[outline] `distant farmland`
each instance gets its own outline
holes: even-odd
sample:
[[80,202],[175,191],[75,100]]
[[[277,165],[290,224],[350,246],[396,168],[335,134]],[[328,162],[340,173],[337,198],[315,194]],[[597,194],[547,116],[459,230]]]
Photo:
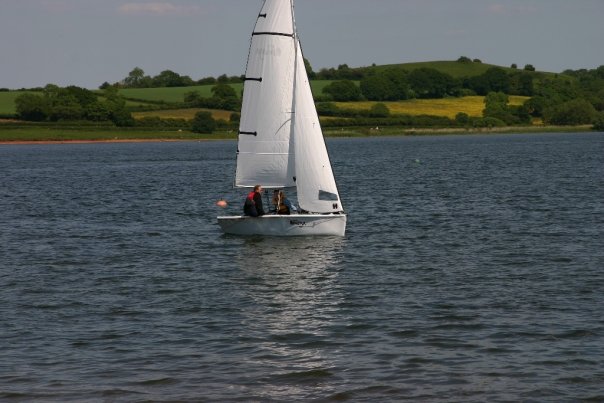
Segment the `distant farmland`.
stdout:
[[[462,112],[475,117],[481,116],[484,108],[484,96],[468,96],[460,98],[428,99],[418,99],[390,102],[384,102],[392,114],[426,115],[443,116],[454,118],[457,113]],[[204,96],[211,96],[212,84],[203,86],[164,88],[134,89],[122,89],[119,93],[130,99],[136,99],[141,101],[128,101],[127,104],[131,106],[144,105],[144,101],[153,102],[163,102],[169,104],[182,104],[185,92],[198,91]],[[138,119],[143,117],[154,116],[162,118],[193,119],[194,114],[203,109],[196,108],[188,109],[174,108],[142,112],[133,112],[133,116]],[[0,92],[0,114],[10,115],[15,113],[14,99],[19,95],[25,93],[20,91],[12,91],[10,92]],[[363,102],[341,102],[335,103],[339,108],[348,109],[368,110],[377,102],[365,101]],[[323,88],[331,82],[327,80],[311,82],[315,95],[321,95]],[[210,110],[214,118],[219,119],[229,120],[231,111]],[[509,96],[510,105],[520,105],[530,98],[519,96]],[[232,84],[240,95],[243,84]]]
[[[484,96],[467,96],[469,97],[440,99],[416,99],[403,101],[387,102],[383,102],[389,109],[392,114],[423,115],[443,116],[454,119],[457,113],[462,112],[474,117],[480,117],[484,108]],[[223,119],[228,121],[232,111],[202,109],[198,108],[191,109],[181,109],[163,110],[143,112],[134,112],[132,116],[138,119],[145,117],[159,117],[164,119],[169,118],[191,120],[199,110],[210,111],[215,119]],[[339,108],[344,109],[369,110],[376,102],[366,101],[361,102],[341,102],[336,104]],[[510,105],[521,105],[529,97],[515,96],[510,96]]]
[[[467,97],[455,98],[431,99],[415,99],[403,101],[387,102],[381,102],[389,108],[391,114],[424,115],[443,116],[454,119],[457,114],[462,112],[474,117],[480,117],[485,106],[483,96],[465,96]],[[377,102],[339,102],[335,104],[342,109],[353,109],[368,110]],[[521,105],[530,97],[514,96],[509,96],[509,105]]]

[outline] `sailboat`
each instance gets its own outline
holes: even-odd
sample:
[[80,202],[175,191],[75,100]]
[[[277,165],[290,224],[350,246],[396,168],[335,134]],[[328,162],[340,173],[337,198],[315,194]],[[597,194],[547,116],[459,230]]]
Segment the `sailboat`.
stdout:
[[238,142],[235,188],[253,188],[257,183],[265,189],[296,189],[299,212],[288,215],[268,214],[260,217],[238,216],[218,216],[218,224],[225,233],[241,235],[266,235],[289,236],[322,235],[345,236],[346,218],[336,184],[310,87],[295,23],[293,0],[264,0],[252,34],[245,76]]

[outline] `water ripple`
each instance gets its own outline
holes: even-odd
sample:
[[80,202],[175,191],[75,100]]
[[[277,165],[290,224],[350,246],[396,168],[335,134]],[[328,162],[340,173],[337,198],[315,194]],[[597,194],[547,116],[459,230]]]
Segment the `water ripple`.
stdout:
[[417,137],[368,139],[335,139],[328,142],[338,183],[350,218],[346,238],[290,239],[222,236],[215,223],[217,198],[230,200],[226,213],[239,213],[241,194],[230,187],[236,149],[234,142],[0,146],[0,319],[0,401],[409,401],[470,402],[545,401],[602,401],[604,342],[604,243],[604,140],[601,134],[538,135]]

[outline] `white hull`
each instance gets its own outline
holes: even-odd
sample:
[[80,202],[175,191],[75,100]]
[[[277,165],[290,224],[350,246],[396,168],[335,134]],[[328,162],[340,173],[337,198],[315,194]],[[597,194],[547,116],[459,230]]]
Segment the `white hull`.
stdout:
[[218,216],[218,223],[225,234],[246,235],[292,236],[332,235],[335,236],[344,236],[346,224],[346,214],[296,214],[294,215],[265,215],[261,217],[235,216]]

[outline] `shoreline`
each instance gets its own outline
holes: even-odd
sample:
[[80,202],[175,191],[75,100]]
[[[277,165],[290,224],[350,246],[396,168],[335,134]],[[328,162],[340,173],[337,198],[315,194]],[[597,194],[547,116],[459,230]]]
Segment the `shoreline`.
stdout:
[[[592,129],[592,125],[583,125],[579,126],[510,126],[490,128],[407,128],[395,127],[369,128],[365,127],[335,128],[323,128],[324,138],[336,138],[357,137],[361,138],[380,137],[453,135],[510,134],[553,133],[599,133]],[[146,137],[144,133],[140,133],[141,137],[131,138],[119,138],[114,131],[110,131],[112,138],[98,138],[100,133],[91,134],[90,138],[81,138],[86,135],[79,134],[79,138],[43,139],[20,139],[18,135],[8,139],[3,139],[0,131],[0,145],[59,144],[121,143],[170,142],[191,142],[195,141],[202,142],[210,141],[237,140],[236,134],[225,136],[225,133],[207,134],[189,138],[167,136],[163,137],[156,137],[152,136]],[[65,131],[56,130],[64,133]]]
[[36,140],[0,140],[0,145],[16,145],[39,144],[81,144],[104,143],[126,143],[171,142],[204,142],[209,141],[230,140],[232,139],[160,139],[148,138],[150,139],[141,138],[139,139],[103,139],[93,140],[95,139],[87,140]]

